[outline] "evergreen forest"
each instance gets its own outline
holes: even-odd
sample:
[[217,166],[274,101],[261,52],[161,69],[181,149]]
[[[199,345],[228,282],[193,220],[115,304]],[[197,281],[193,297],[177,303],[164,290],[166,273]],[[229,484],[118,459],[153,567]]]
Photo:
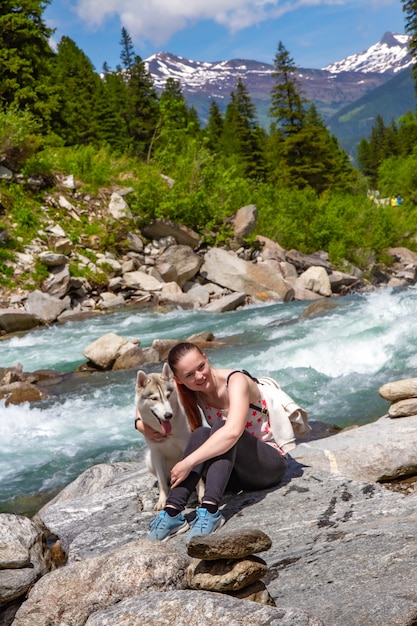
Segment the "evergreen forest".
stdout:
[[[187,105],[179,82],[169,77],[162,92],[158,94],[142,58],[136,53],[129,32],[123,27],[120,36],[120,64],[111,69],[105,61],[99,72],[71,38],[63,36],[54,51],[49,44],[54,31],[47,26],[43,15],[50,0],[2,0],[0,8],[0,165],[14,172],[13,180],[0,179],[0,282],[6,284],[8,270],[7,263],[38,231],[45,193],[54,186],[56,173],[73,174],[87,192],[96,193],[102,188],[123,184],[135,188],[129,203],[137,225],[160,217],[178,222],[199,232],[207,244],[223,245],[231,241],[231,218],[242,205],[255,204],[259,212],[256,232],[277,241],[283,248],[309,253],[325,249],[333,263],[341,267],[348,261],[366,270],[371,262],[387,261],[386,248],[401,245],[417,251],[417,119],[415,110],[387,125],[378,115],[369,137],[359,144],[357,162],[353,163],[327,128],[313,103],[306,100],[296,79],[296,63],[281,40],[275,53],[269,128],[261,127],[248,89],[239,78],[223,115],[215,101],[210,101],[208,122],[203,126],[194,108]],[[406,32],[412,36],[411,53],[417,55],[417,0],[402,0]],[[82,226],[85,231],[105,235],[106,246],[111,245],[107,224],[92,224],[86,215]],[[38,177],[43,184],[35,191],[23,182]],[[401,205],[381,201],[399,195],[404,199]],[[255,247],[255,236],[245,243]]]

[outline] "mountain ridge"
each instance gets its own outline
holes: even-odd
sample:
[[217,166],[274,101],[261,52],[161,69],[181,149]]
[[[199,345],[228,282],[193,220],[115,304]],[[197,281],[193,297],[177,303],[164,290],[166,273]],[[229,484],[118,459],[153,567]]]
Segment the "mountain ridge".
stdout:
[[[340,123],[335,123],[337,114],[362,98],[369,96],[377,89],[412,66],[413,60],[408,49],[410,36],[386,31],[381,39],[364,51],[356,53],[320,69],[296,67],[295,77],[304,96],[315,105],[326,123],[332,119],[336,138],[342,133],[345,147],[349,143]],[[274,84],[273,64],[244,59],[235,59],[211,62],[195,61],[166,52],[158,52],[144,61],[158,92],[162,91],[168,77],[179,81],[185,98],[189,106],[194,106],[203,125],[208,121],[210,101],[215,100],[223,113],[239,78],[243,81],[249,92],[253,103],[256,107],[259,123],[265,128],[269,127],[270,92]],[[411,101],[409,87],[402,102],[401,93],[395,94],[398,101],[394,107],[380,102],[383,110],[378,112],[388,124],[395,115],[404,114],[416,105]],[[367,136],[374,120],[369,118],[366,124],[362,124],[354,139]],[[350,144],[347,151],[352,151]]]

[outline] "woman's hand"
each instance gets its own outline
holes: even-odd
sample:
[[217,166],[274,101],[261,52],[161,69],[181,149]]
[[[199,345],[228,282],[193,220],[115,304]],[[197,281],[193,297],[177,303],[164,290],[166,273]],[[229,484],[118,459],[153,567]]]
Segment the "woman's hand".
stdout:
[[166,438],[166,434],[155,430],[143,422],[138,415],[135,424],[135,428],[147,439],[154,442],[161,442]]
[[186,479],[190,472],[192,468],[187,461],[187,457],[179,462],[172,468],[171,473],[171,489],[177,486]]

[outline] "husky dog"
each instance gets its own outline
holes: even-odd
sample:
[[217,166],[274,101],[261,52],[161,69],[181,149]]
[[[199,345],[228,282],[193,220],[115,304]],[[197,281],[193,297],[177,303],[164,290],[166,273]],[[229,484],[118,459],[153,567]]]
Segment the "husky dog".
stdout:
[[137,372],[135,403],[136,407],[143,422],[155,430],[167,435],[162,441],[157,442],[146,439],[148,447],[146,462],[148,470],[157,477],[159,490],[159,497],[155,510],[162,510],[165,505],[169,487],[169,482],[171,469],[181,458],[190,435],[190,429],[186,415],[182,405],[179,400],[172,373],[169,367],[166,363],[161,373],[155,373],[147,374],[142,371]]

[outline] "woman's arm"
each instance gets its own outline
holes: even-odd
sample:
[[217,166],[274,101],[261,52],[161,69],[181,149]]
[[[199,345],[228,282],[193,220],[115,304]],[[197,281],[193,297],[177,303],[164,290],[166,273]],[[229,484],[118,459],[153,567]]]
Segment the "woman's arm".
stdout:
[[233,376],[230,381],[228,389],[229,399],[229,406],[227,418],[223,427],[215,432],[195,451],[175,465],[171,474],[171,488],[175,487],[186,478],[194,466],[207,460],[220,455],[226,452],[232,448],[241,436],[245,428],[248,414],[251,392],[251,384],[256,384],[243,374],[240,373]]
[[135,428],[147,439],[151,441],[159,442],[165,439],[166,435],[165,433],[162,433],[151,428],[151,427],[144,423],[140,416],[139,411],[136,411]]

